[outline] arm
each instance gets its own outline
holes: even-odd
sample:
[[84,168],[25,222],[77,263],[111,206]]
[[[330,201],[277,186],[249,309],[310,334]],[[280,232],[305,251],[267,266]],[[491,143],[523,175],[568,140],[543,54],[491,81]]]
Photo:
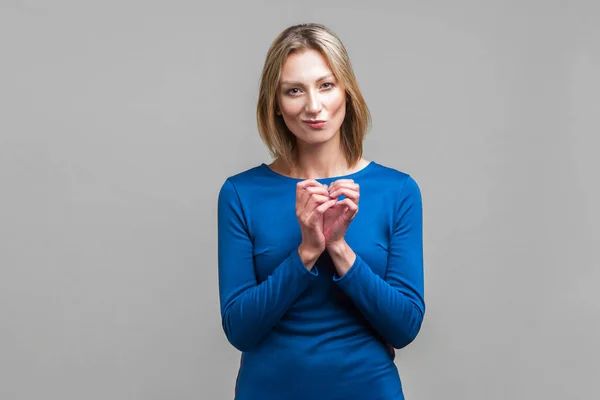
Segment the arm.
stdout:
[[406,346],[414,340],[420,329],[425,312],[424,295],[422,228],[422,201],[418,184],[408,176],[401,193],[401,198],[397,207],[395,221],[390,243],[386,277],[382,279],[374,273],[362,258],[354,253],[345,242],[328,250],[339,274],[333,279],[351,299],[362,314],[381,335],[394,347],[398,349]]
[[220,191],[218,201],[218,268],[220,304],[223,329],[230,343],[240,351],[249,351],[256,347],[308,286],[309,282],[317,276],[317,269],[309,270],[304,264],[297,249],[291,252],[265,281],[258,284],[254,268],[253,245],[248,233],[243,209],[237,192],[232,182],[227,179]]

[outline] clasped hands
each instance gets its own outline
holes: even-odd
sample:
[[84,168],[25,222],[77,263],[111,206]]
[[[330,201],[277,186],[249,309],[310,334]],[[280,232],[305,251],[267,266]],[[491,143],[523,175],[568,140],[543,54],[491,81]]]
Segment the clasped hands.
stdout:
[[[296,212],[302,232],[302,246],[319,254],[327,248],[343,242],[346,231],[350,223],[357,213],[360,194],[358,185],[351,179],[339,179],[329,185],[322,184],[313,179],[298,182],[296,190]],[[346,197],[342,200],[337,200],[341,195]]]

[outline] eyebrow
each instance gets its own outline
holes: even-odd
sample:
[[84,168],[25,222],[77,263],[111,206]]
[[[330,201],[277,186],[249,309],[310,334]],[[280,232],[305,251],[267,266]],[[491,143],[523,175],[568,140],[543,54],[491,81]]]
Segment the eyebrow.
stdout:
[[[288,81],[283,81],[282,80],[281,85],[296,85],[300,86],[304,85],[300,82]],[[315,82],[319,82],[324,80],[327,79],[333,78],[333,76],[332,74],[328,74],[326,75],[321,77],[316,80]]]

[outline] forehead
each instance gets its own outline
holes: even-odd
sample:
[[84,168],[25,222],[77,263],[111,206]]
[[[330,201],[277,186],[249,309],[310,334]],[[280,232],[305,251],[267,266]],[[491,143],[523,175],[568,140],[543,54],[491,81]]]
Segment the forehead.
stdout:
[[290,80],[312,82],[313,80],[328,74],[332,74],[332,71],[325,57],[319,52],[315,50],[309,49],[291,53],[286,59],[282,66],[280,80]]

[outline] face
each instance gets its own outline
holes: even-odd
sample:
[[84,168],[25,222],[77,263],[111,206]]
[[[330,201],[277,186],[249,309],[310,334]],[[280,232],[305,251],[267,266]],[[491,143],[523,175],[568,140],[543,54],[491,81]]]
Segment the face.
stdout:
[[339,135],[341,126],[345,116],[346,106],[346,93],[336,80],[324,57],[317,50],[304,50],[289,55],[282,68],[278,96],[278,104],[281,115],[290,131],[296,136],[297,140],[310,144],[317,144],[326,142]]

